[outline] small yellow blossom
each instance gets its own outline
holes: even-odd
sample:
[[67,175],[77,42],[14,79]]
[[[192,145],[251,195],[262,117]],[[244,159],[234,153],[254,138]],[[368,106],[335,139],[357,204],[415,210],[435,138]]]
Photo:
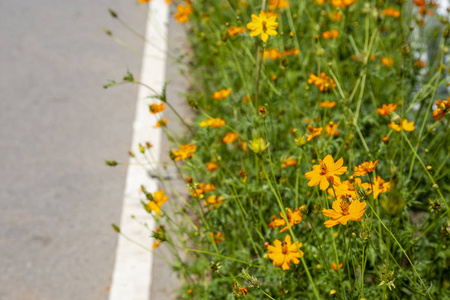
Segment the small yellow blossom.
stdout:
[[381,108],[377,108],[377,113],[383,116],[391,115],[389,114],[397,109],[397,104],[395,104],[389,103],[388,105],[384,104],[383,104]]
[[222,89],[222,90],[214,92],[212,96],[212,98],[216,100],[221,99],[223,99],[227,97],[231,94],[231,90],[229,89]]
[[312,125],[308,125],[307,130],[308,128],[309,134],[307,138],[307,142],[311,141],[314,138],[320,136],[323,128],[322,127],[318,128],[314,128]]
[[361,177],[367,175],[367,173],[369,173],[374,171],[378,163],[378,160],[374,161],[376,162],[368,161],[370,162],[365,161],[358,166],[356,166],[354,167],[355,173],[352,175]]
[[223,143],[228,144],[229,144],[237,140],[238,138],[238,134],[236,133],[230,132],[225,135],[225,136],[222,140]]
[[334,29],[332,30],[323,32],[322,35],[323,38],[326,39],[334,39],[338,37],[339,35],[339,31]]
[[319,160],[321,164],[317,165],[313,165],[313,170],[309,172],[305,173],[306,178],[309,179],[308,186],[312,187],[320,184],[320,189],[325,190],[328,188],[330,183],[335,186],[339,186],[341,183],[340,178],[336,175],[342,175],[347,171],[347,167],[343,167],[343,158],[341,158],[335,162],[331,155],[327,155],[323,160]]
[[338,124],[332,121],[331,121],[327,123],[325,127],[325,130],[329,136],[335,136],[339,135],[339,131],[337,130]]
[[149,107],[149,109],[150,113],[155,114],[159,113],[165,110],[166,108],[163,102],[159,103],[161,104],[151,104]]
[[180,145],[179,149],[175,151],[172,151],[172,152],[175,157],[175,161],[177,161],[180,159],[184,160],[188,158],[192,158],[194,156],[193,153],[196,152],[197,148],[197,146],[193,144],[188,144],[190,143],[184,145]]
[[277,239],[274,242],[274,246],[271,245],[267,246],[268,252],[268,257],[273,260],[273,265],[281,266],[284,271],[290,268],[290,263],[299,264],[299,258],[303,257],[304,253],[300,250],[298,248],[302,247],[302,243],[296,242],[292,243],[290,235],[286,235],[285,240],[282,242]]
[[219,197],[215,195],[210,195],[204,202],[204,203],[207,207],[209,205],[210,210],[217,208],[223,203],[222,198],[223,200],[224,196],[221,196]]
[[154,193],[154,195],[153,200],[147,203],[147,206],[153,211],[157,214],[159,214],[161,210],[160,207],[168,200],[168,196],[166,195],[164,190],[160,190],[160,191]]
[[186,5],[184,6],[181,4],[180,3],[177,7],[177,13],[174,14],[174,18],[177,19],[178,23],[183,23],[189,21],[189,15],[192,14],[193,10],[191,5],[189,1],[186,1]]
[[339,224],[346,225],[348,221],[362,221],[362,215],[364,214],[366,206],[366,202],[361,202],[357,199],[350,203],[346,199],[340,200],[342,199],[336,199],[332,205],[332,209],[323,209],[322,211],[325,216],[333,218],[328,220],[324,223],[326,227],[332,227]]
[[[302,220],[302,215],[299,209],[298,208],[294,210],[294,212],[289,208],[287,208],[287,216],[289,224],[290,225],[288,226],[286,226],[280,230],[280,233],[285,231],[289,229],[289,226],[290,226],[291,228],[295,225],[300,223]],[[286,225],[286,221],[285,220],[282,212],[280,212],[280,214],[281,218],[279,219],[273,216],[272,218],[272,222],[267,225],[272,228],[279,227]]]
[[386,192],[390,191],[390,182],[385,182],[380,176],[376,176],[378,177],[374,178],[373,187],[373,195],[374,199],[376,199],[380,193],[388,193]]
[[388,125],[390,128],[396,131],[400,132],[401,130],[408,131],[414,131],[415,129],[414,123],[413,121],[409,122],[405,119],[400,119],[400,125],[393,121],[389,124]]
[[263,42],[266,42],[269,36],[273,36],[277,35],[276,28],[278,27],[278,23],[276,21],[276,16],[272,16],[268,17],[264,11],[260,11],[259,17],[253,13],[251,17],[253,21],[247,24],[247,28],[251,30],[250,36],[254,37],[260,35]]
[[156,128],[159,128],[164,126],[168,124],[169,120],[168,120],[164,118],[158,121],[157,122],[155,126],[152,127]]
[[332,78],[327,76],[326,74],[322,72],[319,76],[317,76],[313,73],[311,73],[308,80],[308,84],[313,84],[320,88],[318,89],[323,92],[329,90],[327,89],[332,89],[336,87],[336,85]]
[[218,118],[208,118],[207,120],[203,121],[200,123],[200,127],[204,127],[219,128],[223,127],[226,123],[225,120]]

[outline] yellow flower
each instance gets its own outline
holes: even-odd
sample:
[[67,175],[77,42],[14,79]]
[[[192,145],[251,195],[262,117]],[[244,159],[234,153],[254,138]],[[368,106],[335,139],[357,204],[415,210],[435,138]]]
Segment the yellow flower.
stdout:
[[[287,208],[287,216],[289,224],[291,228],[296,224],[299,224],[302,220],[302,215],[299,209],[298,208],[294,210],[294,212],[289,208]],[[287,224],[283,216],[282,212],[280,212],[281,219],[275,218],[273,218],[272,222],[268,224],[268,226],[273,228],[278,227],[280,227]],[[286,226],[280,230],[280,233],[289,229],[289,228],[290,227]]]
[[392,67],[390,66],[394,65],[394,60],[392,58],[384,57],[381,61],[383,65],[387,67]]
[[223,127],[226,123],[225,120],[218,118],[212,119],[214,118],[208,118],[207,120],[203,121],[200,123],[200,127],[207,127],[209,126],[213,128],[219,128]]
[[159,128],[164,126],[168,124],[169,121],[166,119],[164,118],[158,121],[157,122],[155,126],[152,127],[156,128]]
[[269,9],[272,10],[279,8],[280,9],[284,8],[289,6],[289,2],[286,0],[269,0]]
[[365,211],[366,203],[358,200],[354,200],[354,201],[350,203],[346,200],[336,199],[338,200],[333,201],[332,209],[323,209],[322,211],[325,216],[333,218],[324,223],[326,227],[332,227],[339,224],[346,225],[348,221],[362,221],[362,218],[361,218]]
[[154,193],[154,195],[153,200],[147,203],[147,206],[153,211],[157,214],[159,214],[161,210],[160,207],[168,200],[168,196],[166,195],[164,190],[160,190],[160,191]]
[[230,36],[234,36],[238,34],[240,34],[244,32],[245,32],[245,28],[244,27],[230,26],[228,30],[229,37]]
[[[337,264],[333,261],[332,260],[331,269],[332,269],[336,271],[338,270],[338,268]],[[340,263],[339,265],[339,269],[341,269],[343,267],[343,263]]]
[[356,166],[354,167],[355,173],[352,175],[355,176],[365,176],[366,174],[374,171],[377,165],[378,161],[373,162],[372,161],[368,162],[364,161],[363,163],[358,166]]
[[231,90],[229,89],[222,89],[222,90],[214,92],[212,98],[216,100],[221,99],[223,99],[227,97],[231,94]]
[[270,145],[270,143],[266,142],[263,138],[255,136],[251,142],[250,141],[249,147],[251,150],[257,154],[264,152]]
[[203,194],[205,194],[209,192],[217,190],[213,184],[209,184],[199,183],[197,188],[191,190],[191,194],[194,198],[195,197],[203,198]]
[[312,84],[312,83],[318,87],[321,92],[326,91],[330,88],[334,88],[337,86],[336,85],[332,78],[327,76],[326,74],[322,72],[319,76],[317,76],[313,73],[311,73],[308,80],[308,84]]
[[367,194],[368,193],[369,193],[371,188],[370,183],[362,183],[361,179],[359,178],[354,178],[356,179],[352,182],[348,181],[350,180],[343,181],[340,185],[334,187],[334,189],[329,187],[327,191],[330,196],[328,197],[331,199],[335,198],[338,199],[357,199],[358,197],[358,187],[365,189],[363,190],[368,190]]
[[285,240],[282,242],[277,239],[274,242],[274,246],[271,245],[267,246],[268,252],[268,257],[273,260],[273,265],[281,266],[283,270],[289,269],[291,261],[295,264],[299,264],[299,258],[303,257],[304,253],[300,250],[298,248],[302,247],[302,243],[296,242],[292,243],[290,235],[286,235]]
[[181,23],[187,22],[189,19],[189,15],[192,14],[193,10],[191,5],[187,0],[186,2],[186,6],[184,6],[181,4],[180,3],[177,7],[177,13],[174,14],[174,18],[177,19],[178,22]]
[[397,104],[395,104],[389,103],[388,105],[384,104],[383,104],[381,108],[377,108],[377,113],[383,116],[391,115],[389,114],[397,109]]
[[208,197],[204,202],[205,205],[209,205],[210,210],[217,208],[223,203],[222,198],[223,200],[224,196],[221,196],[219,197],[215,195],[212,195]]
[[269,36],[273,36],[277,35],[276,28],[278,27],[278,23],[276,21],[276,16],[272,16],[268,17],[264,11],[260,11],[259,17],[253,13],[251,17],[253,21],[247,24],[247,28],[251,30],[250,36],[254,37],[260,35],[263,42],[266,42]]
[[414,131],[415,129],[414,123],[413,121],[409,122],[405,119],[400,119],[400,125],[396,123],[393,121],[389,124],[388,125],[390,128],[396,131],[400,132],[401,130],[408,131]]
[[337,101],[331,101],[327,100],[323,102],[319,102],[319,106],[323,108],[331,108],[335,107],[337,103],[335,102]]
[[325,127],[325,130],[329,136],[335,136],[339,135],[339,131],[337,130],[338,124],[332,121],[329,121]]
[[166,108],[163,102],[159,104],[151,104],[149,107],[150,113],[154,114],[159,113],[165,110]]
[[397,18],[400,16],[400,11],[393,9],[395,8],[390,7],[388,8],[383,10],[382,12],[383,16],[389,16]]
[[207,165],[208,171],[213,172],[221,167],[218,166],[218,165],[213,162],[209,162],[205,163],[206,167]]
[[236,133],[230,132],[225,135],[225,136],[222,140],[223,143],[228,144],[232,143],[233,142],[238,139],[238,134]]
[[339,31],[334,29],[332,30],[323,32],[322,35],[324,39],[334,39],[338,37],[339,35]]
[[193,144],[187,144],[183,145],[180,145],[179,149],[175,151],[172,151],[172,152],[175,157],[175,161],[177,161],[180,159],[184,160],[188,158],[192,158],[194,156],[193,153],[196,152],[197,146]]
[[297,165],[297,161],[295,159],[291,158],[287,159],[289,160],[283,160],[282,163],[282,167],[285,168],[289,166],[295,166]]
[[443,118],[448,111],[450,111],[450,97],[448,97],[447,100],[436,100],[437,109],[433,111],[433,117],[434,121],[437,121]]
[[333,0],[331,1],[333,6],[338,7],[346,7],[351,5],[355,3],[357,1],[355,0]]
[[373,195],[374,199],[376,199],[380,193],[388,193],[386,192],[390,191],[390,182],[386,182],[379,176],[376,177],[378,178],[374,178],[373,187]]
[[312,125],[308,125],[308,127],[307,128],[310,134],[308,135],[307,142],[311,141],[314,138],[320,136],[323,128],[322,127],[318,128],[314,128]]
[[330,181],[334,186],[339,186],[341,183],[340,178],[336,175],[342,175],[347,171],[347,167],[343,167],[343,158],[340,158],[336,163],[331,155],[327,155],[323,160],[319,160],[321,164],[317,165],[313,165],[313,171],[305,173],[306,178],[309,179],[308,186],[312,187],[320,184],[320,190],[326,190],[329,186]]

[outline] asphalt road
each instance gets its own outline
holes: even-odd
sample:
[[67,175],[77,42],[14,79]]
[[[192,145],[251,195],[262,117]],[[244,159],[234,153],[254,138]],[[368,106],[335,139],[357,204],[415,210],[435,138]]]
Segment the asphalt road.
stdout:
[[120,79],[128,69],[138,76],[140,72],[141,56],[115,44],[101,29],[105,26],[139,50],[144,44],[109,16],[107,7],[113,8],[136,29],[143,33],[145,25],[145,15],[135,1],[105,0],[79,0],[67,1],[53,0],[23,1],[1,0],[0,8],[0,176],[0,300],[59,299],[107,299],[113,267],[117,237],[109,225],[119,222],[127,168],[112,169],[104,166],[104,159],[128,160],[127,152],[130,145],[137,93],[136,86],[121,86],[106,90],[101,87],[109,79]]

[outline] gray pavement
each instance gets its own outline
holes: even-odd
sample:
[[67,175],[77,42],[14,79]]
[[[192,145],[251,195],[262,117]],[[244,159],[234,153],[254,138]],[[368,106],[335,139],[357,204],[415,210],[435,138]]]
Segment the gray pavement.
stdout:
[[119,46],[104,34],[102,28],[107,27],[138,49],[142,49],[143,44],[112,19],[107,12],[108,7],[113,8],[138,31],[145,32],[145,15],[134,1],[106,0],[92,1],[88,0],[66,1],[55,0],[25,1],[2,0],[0,4],[0,161],[0,300],[59,299],[107,299],[113,267],[117,237],[110,227],[110,223],[119,223],[125,180],[126,168],[113,169],[103,166],[104,159],[128,160],[126,153],[130,145],[137,93],[136,86],[122,86],[104,90],[101,86],[109,79],[120,79],[128,67],[137,77],[140,73],[141,56]]

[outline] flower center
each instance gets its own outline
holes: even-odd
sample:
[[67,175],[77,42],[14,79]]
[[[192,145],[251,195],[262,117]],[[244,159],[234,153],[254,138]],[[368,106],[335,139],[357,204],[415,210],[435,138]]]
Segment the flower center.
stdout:
[[267,30],[267,22],[265,21],[262,22],[263,31],[266,32]]
[[344,201],[343,200],[340,204],[341,212],[342,210],[342,215],[347,215],[349,214],[348,209],[349,211],[349,206],[348,202]]
[[320,162],[320,175],[326,175],[327,171],[327,167],[326,164],[321,161]]
[[282,253],[283,255],[287,255],[288,251],[287,243],[284,241],[282,243]]

